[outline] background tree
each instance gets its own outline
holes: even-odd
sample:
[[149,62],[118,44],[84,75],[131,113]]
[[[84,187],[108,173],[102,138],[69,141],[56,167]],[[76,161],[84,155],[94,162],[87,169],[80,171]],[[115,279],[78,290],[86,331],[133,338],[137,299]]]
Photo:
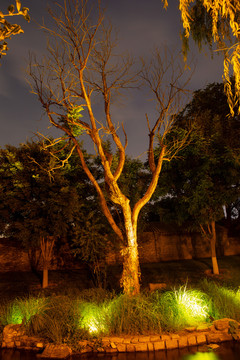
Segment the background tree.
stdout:
[[82,219],[78,219],[74,225],[73,232],[69,234],[71,237],[70,244],[71,242],[72,251],[74,255],[86,264],[90,271],[93,282],[96,287],[105,288],[111,284],[107,284],[107,269],[106,258],[108,251],[113,245],[110,241],[110,235],[112,235],[105,217],[103,215],[98,209],[91,209]]
[[[234,115],[234,109],[237,103],[238,105],[238,113],[240,113],[240,104],[239,100],[240,96],[240,15],[240,4],[239,0],[220,0],[216,1],[208,0],[179,0],[179,5],[184,31],[182,35],[183,45],[183,51],[186,57],[188,49],[188,40],[191,34],[193,39],[198,45],[201,48],[202,43],[208,44],[212,50],[213,43],[216,44],[217,51],[221,51],[224,55],[224,67],[223,74],[225,91],[227,95],[232,118]],[[231,74],[233,74],[235,78],[234,88],[231,80]],[[166,8],[168,5],[168,0],[162,0]]]
[[163,172],[166,176],[164,182],[159,184],[163,191],[168,194],[167,199],[161,200],[162,206],[169,204],[172,214],[179,223],[186,223],[200,226],[203,234],[210,241],[211,247],[213,270],[215,274],[219,273],[216,255],[216,222],[224,218],[224,210],[237,200],[239,196],[239,181],[240,169],[239,164],[240,148],[239,144],[240,126],[240,120],[238,114],[233,118],[228,118],[228,106],[223,84],[209,84],[204,90],[196,91],[192,100],[179,115],[176,122],[178,126],[177,130],[180,137],[191,125],[190,144],[179,153],[179,158],[175,159],[164,167]]
[[[98,200],[96,196],[96,191],[83,170],[77,152],[74,150],[64,169],[64,175],[69,182],[74,186],[77,191],[80,208],[80,212],[75,212],[76,215],[67,235],[67,241],[70,246],[72,254],[78,259],[86,265],[89,270],[92,281],[95,286],[105,288],[109,285],[107,281],[107,270],[106,259],[107,253],[106,249],[115,248],[115,243],[113,234],[106,218],[99,207]],[[85,160],[95,177],[100,183],[105,178],[98,158],[94,155],[89,154],[83,151]]]
[[67,180],[62,169],[55,170],[54,177],[50,177],[47,170],[52,167],[53,157],[47,152],[42,150],[39,143],[29,143],[21,145],[19,148],[7,145],[5,149],[0,149],[0,172],[1,176],[0,191],[0,196],[1,232],[7,237],[11,237],[21,242],[31,255],[35,254],[36,249],[41,249],[43,264],[43,287],[48,286],[48,268],[51,260],[54,243],[59,239],[66,236],[74,221],[74,216],[80,216],[81,203],[79,201],[76,188]]
[[[150,199],[155,190],[161,170],[163,161],[172,157],[174,152],[183,145],[175,143],[169,147],[166,143],[166,136],[172,124],[170,114],[176,111],[175,106],[182,89],[181,79],[184,83],[184,68],[175,62],[176,58],[166,53],[166,59],[157,51],[149,67],[145,65],[141,75],[143,82],[148,85],[157,102],[157,112],[156,119],[152,121],[148,120],[149,138],[148,158],[151,175],[151,180],[146,188],[144,195],[131,207],[129,199],[120,188],[119,180],[125,164],[127,141],[127,137],[123,125],[121,135],[118,123],[114,122],[111,113],[112,100],[118,93],[127,88],[131,88],[136,85],[136,78],[131,72],[133,63],[131,59],[119,56],[110,26],[104,20],[104,15],[100,6],[90,8],[88,2],[84,0],[63,0],[63,6],[59,4],[55,11],[50,10],[50,15],[55,24],[55,29],[44,29],[50,34],[48,52],[48,56],[40,62],[33,57],[30,62],[29,71],[31,78],[33,92],[37,95],[40,102],[45,110],[51,124],[62,131],[65,136],[76,150],[84,170],[97,191],[102,210],[113,230],[116,234],[121,244],[121,250],[123,257],[123,266],[122,283],[125,293],[133,295],[140,291],[139,275],[140,275],[137,240],[137,224],[140,211]],[[88,136],[94,145],[99,156],[104,173],[104,189],[86,164],[78,139],[81,134]],[[108,199],[122,210],[124,222],[124,230],[120,229],[112,215]],[[104,145],[109,137],[114,145],[113,149],[117,152],[119,161],[115,165],[112,161],[112,154],[108,152]],[[154,140],[159,140],[161,150],[157,162],[154,156]],[[98,94],[101,99],[101,109],[104,112],[99,115],[94,105]],[[81,112],[84,108],[84,118],[81,117]],[[108,194],[106,199],[105,188]]]
[[20,0],[16,0],[16,7],[17,11],[15,13],[15,6],[13,5],[9,5],[8,9],[8,13],[6,14],[0,11],[0,59],[4,54],[5,56],[8,49],[6,39],[10,39],[12,35],[16,35],[24,32],[20,25],[16,24],[12,24],[7,21],[6,18],[11,16],[22,15],[28,22],[30,21],[30,17],[28,13],[29,9],[25,7],[21,7],[21,2]]

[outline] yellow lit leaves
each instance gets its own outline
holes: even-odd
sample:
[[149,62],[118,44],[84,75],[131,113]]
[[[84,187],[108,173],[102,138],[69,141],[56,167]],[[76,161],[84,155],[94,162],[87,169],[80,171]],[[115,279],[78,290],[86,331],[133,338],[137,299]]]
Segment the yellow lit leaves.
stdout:
[[193,2],[193,0],[179,0],[179,10],[181,11],[181,15],[184,29],[185,29],[186,35],[184,36],[189,37],[190,33],[190,19],[191,19],[189,11],[189,7],[191,2]]
[[[211,17],[212,21],[212,38],[216,44],[219,50],[223,51],[225,57],[224,62],[223,80],[225,84],[225,89],[228,100],[231,116],[234,116],[234,108],[238,106],[238,113],[240,114],[240,57],[240,45],[239,41],[240,37],[240,26],[239,22],[240,2],[239,0],[200,0],[203,6]],[[185,37],[189,38],[191,30],[194,30],[191,27],[195,19],[191,19],[191,8],[196,4],[195,0],[179,0],[179,8],[181,12],[182,21],[185,32]],[[234,45],[230,47],[226,43],[225,37],[228,37],[228,31],[235,43]],[[235,89],[232,88],[230,80],[231,74],[235,77]],[[162,0],[164,3],[164,7],[167,7],[167,0]],[[219,26],[220,22],[224,22],[226,26]]]
[[15,6],[11,4],[8,8],[8,14],[4,14],[4,13],[0,11],[0,59],[4,54],[5,56],[8,49],[7,44],[8,43],[3,40],[8,39],[10,39],[12,35],[16,35],[24,32],[21,27],[21,26],[17,24],[13,24],[9,23],[6,19],[6,17],[10,16],[21,15],[25,18],[25,20],[29,22],[30,21],[30,17],[28,13],[29,9],[24,7],[21,10],[21,4],[20,0],[16,0],[16,4],[17,12],[15,12]]

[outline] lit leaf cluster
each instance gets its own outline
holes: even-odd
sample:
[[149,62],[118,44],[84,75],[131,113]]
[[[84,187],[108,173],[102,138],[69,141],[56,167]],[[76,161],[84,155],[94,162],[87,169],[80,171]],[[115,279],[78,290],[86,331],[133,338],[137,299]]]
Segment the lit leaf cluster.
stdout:
[[25,7],[21,8],[21,4],[20,0],[16,0],[16,12],[15,10],[15,6],[11,4],[8,8],[8,13],[6,14],[0,11],[0,59],[4,54],[5,56],[8,49],[6,39],[10,39],[12,35],[16,35],[24,32],[20,25],[16,24],[12,24],[6,20],[6,17],[20,15],[22,15],[26,21],[30,22],[30,17],[28,13],[29,9]]
[[83,107],[81,106],[73,106],[68,113],[67,117],[68,119],[67,123],[72,132],[75,137],[82,135],[84,131],[83,127],[79,124],[78,125],[78,120],[84,116],[80,113],[83,111]]

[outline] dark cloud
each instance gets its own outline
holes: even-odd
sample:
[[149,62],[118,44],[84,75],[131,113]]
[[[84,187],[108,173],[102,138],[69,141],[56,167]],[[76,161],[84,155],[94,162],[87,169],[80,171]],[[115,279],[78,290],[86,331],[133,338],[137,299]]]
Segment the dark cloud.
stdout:
[[[47,119],[42,118],[42,109],[36,97],[30,93],[30,88],[26,81],[25,69],[27,65],[28,54],[30,50],[40,55],[44,54],[46,41],[44,33],[39,28],[36,22],[41,23],[46,14],[46,0],[22,0],[23,5],[29,7],[32,20],[28,25],[23,19],[13,18],[15,22],[21,23],[25,33],[14,37],[9,41],[9,54],[1,60],[0,75],[0,121],[1,125],[0,138],[0,146],[10,143],[16,145],[31,138],[37,130],[45,134],[51,133]],[[180,14],[177,8],[177,1],[170,2],[169,10],[165,11],[161,0],[104,0],[107,7],[107,15],[118,32],[120,52],[128,51],[137,58],[141,56],[149,57],[154,47],[161,47],[165,45],[179,53],[181,46],[179,35],[180,31]],[[116,121],[121,125],[122,121],[129,134],[129,140],[128,153],[135,155],[143,152],[147,141],[145,113],[149,113],[150,118],[154,116],[154,106],[148,94],[140,91],[135,91],[131,96],[129,92],[114,104],[112,112]],[[222,65],[222,58],[216,56],[212,61],[208,50],[199,54],[195,45],[191,44],[192,52],[197,62],[196,70],[189,86],[192,91],[205,86],[210,82],[221,81]],[[9,4],[9,0],[1,0],[1,10],[6,9]]]

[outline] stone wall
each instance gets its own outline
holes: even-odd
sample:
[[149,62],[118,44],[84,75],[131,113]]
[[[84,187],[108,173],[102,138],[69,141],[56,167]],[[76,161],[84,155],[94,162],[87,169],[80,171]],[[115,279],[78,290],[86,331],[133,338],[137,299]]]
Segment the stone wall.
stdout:
[[[139,257],[141,263],[145,263],[167,261],[183,259],[201,258],[210,257],[211,255],[210,245],[208,241],[202,237],[200,233],[190,233],[182,231],[167,231],[156,228],[152,231],[148,231],[141,233],[138,240],[139,244]],[[19,244],[9,239],[4,239],[0,238],[0,272],[13,271],[31,271],[29,258],[27,252],[19,246]],[[229,237],[225,228],[217,226],[217,256],[240,255],[240,238],[234,237]],[[74,258],[71,254],[67,243],[63,243],[61,247],[55,250],[55,255],[50,265],[50,270],[59,269],[76,269],[81,267],[81,263]],[[117,264],[122,262],[122,258],[118,249],[114,250],[109,246],[107,258],[107,264],[112,265]],[[39,270],[43,269],[40,261]]]
[[[28,253],[25,249],[21,247],[17,241],[12,240],[9,238],[0,238],[0,272],[17,271],[31,271],[31,266],[29,257]],[[56,249],[49,267],[49,270],[64,269],[76,269],[81,268],[82,264],[73,257],[69,250],[69,247],[64,244],[60,248]],[[36,255],[37,259],[39,257],[40,260],[37,266],[38,270],[42,270],[42,263],[39,250]]]
[[[200,233],[192,233],[181,231],[163,231],[160,229],[155,229],[152,231],[146,231],[139,235],[138,244],[139,242],[139,255],[140,263],[146,263],[166,261],[186,259],[206,258],[211,257],[211,251],[209,242],[202,237]],[[217,255],[219,256],[240,255],[240,238],[228,237],[226,228],[218,226],[217,229]],[[109,251],[107,258],[107,262],[112,265],[117,263],[121,263],[122,260],[119,251]]]
[[23,249],[15,242],[10,239],[8,239],[0,238],[0,272],[13,271],[29,271],[31,270],[30,265],[30,264],[27,252]]
[[[106,336],[95,340],[78,340],[79,355],[91,352],[98,353],[107,354],[131,352],[148,352],[170,350],[202,345],[208,345],[207,350],[215,348],[214,344],[226,341],[239,340],[240,334],[239,323],[234,320],[226,318],[226,319],[215,320],[212,324],[202,324],[196,327],[186,328],[178,333],[174,333],[145,335],[140,335]],[[3,338],[2,345],[0,342],[0,347],[5,348],[31,349],[41,353],[37,356],[45,358],[67,358],[72,352],[71,348],[65,345],[48,344],[42,339],[35,337],[28,337],[25,333],[23,325],[7,325],[3,331]]]

